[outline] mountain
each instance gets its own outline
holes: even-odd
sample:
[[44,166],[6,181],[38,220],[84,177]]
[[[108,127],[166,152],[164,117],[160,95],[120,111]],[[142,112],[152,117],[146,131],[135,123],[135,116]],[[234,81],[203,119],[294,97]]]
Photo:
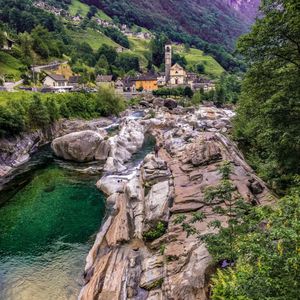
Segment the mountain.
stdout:
[[252,24],[256,18],[260,3],[260,0],[226,0],[228,5],[232,8],[239,13],[243,20],[250,24]]
[[256,16],[260,0],[153,0],[151,1],[145,0],[82,0],[89,4],[95,4],[111,16],[117,16],[122,23],[134,23],[152,30],[166,33],[171,39],[180,41],[189,40],[191,36],[200,38],[209,43],[222,45],[229,50],[233,49],[237,37],[246,32]]

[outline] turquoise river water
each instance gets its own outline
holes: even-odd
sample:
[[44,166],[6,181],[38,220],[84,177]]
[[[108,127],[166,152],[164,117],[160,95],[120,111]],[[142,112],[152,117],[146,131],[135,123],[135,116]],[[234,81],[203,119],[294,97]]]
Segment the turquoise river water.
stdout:
[[0,300],[55,300],[76,299],[82,285],[82,273],[84,269],[86,255],[91,247],[101,224],[105,211],[104,196],[95,188],[95,183],[99,176],[93,177],[77,173],[60,167],[46,150],[47,156],[37,157],[33,168],[27,166],[27,171],[12,180],[10,189],[0,192],[0,254]]

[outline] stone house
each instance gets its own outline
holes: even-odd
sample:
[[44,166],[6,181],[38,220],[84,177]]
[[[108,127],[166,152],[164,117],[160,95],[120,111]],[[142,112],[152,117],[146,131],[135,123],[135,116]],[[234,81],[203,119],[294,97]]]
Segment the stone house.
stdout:
[[187,74],[183,67],[182,67],[177,63],[171,67],[170,72],[170,84],[173,85],[182,85],[186,84],[187,80]]
[[68,86],[68,81],[64,76],[55,74],[47,74],[43,82],[44,87],[59,88],[65,89],[66,88],[70,89],[73,87]]
[[141,75],[135,79],[135,86],[136,90],[150,91],[157,90],[158,88],[158,83],[157,76],[154,74],[143,74]]
[[112,79],[113,76],[111,75],[98,75],[96,78],[96,85],[100,87],[114,87],[114,83]]
[[215,83],[213,81],[203,78],[198,78],[197,80],[193,81],[190,85],[193,90],[198,90],[203,89],[204,92],[209,92],[207,91],[215,90]]
[[123,81],[119,79],[119,80],[116,81],[114,85],[115,85],[115,90],[119,93],[123,93],[124,91],[124,85]]
[[123,82],[123,91],[126,92],[136,92],[136,88],[135,79],[133,77],[129,76],[128,76],[124,78],[122,82]]

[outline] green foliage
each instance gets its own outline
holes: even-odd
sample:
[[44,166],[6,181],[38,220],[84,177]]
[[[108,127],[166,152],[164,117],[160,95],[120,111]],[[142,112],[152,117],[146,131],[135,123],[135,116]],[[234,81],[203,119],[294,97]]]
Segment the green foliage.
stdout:
[[214,186],[208,187],[205,191],[204,200],[205,200],[207,204],[216,204],[221,203],[227,200],[230,200],[232,192],[235,191],[235,188],[230,181],[230,180],[223,179],[219,185],[215,187]]
[[96,104],[95,111],[97,112],[101,115],[106,116],[112,115],[116,115],[120,112],[125,109],[125,105],[124,100],[119,94],[115,93],[115,89],[105,88],[101,88],[97,94],[95,100],[95,106]]
[[123,69],[126,73],[130,71],[140,71],[139,59],[137,56],[127,53],[121,53],[119,56],[117,61],[116,64],[117,65],[119,69]]
[[177,224],[182,224],[186,219],[187,218],[186,215],[178,214],[180,215],[177,215],[174,221],[174,224],[179,225]]
[[103,29],[103,33],[110,38],[115,42],[120,45],[126,48],[129,48],[130,46],[129,42],[128,37],[124,35],[121,31],[115,28],[109,28],[109,27]]
[[204,64],[198,64],[196,68],[197,68],[197,72],[201,74],[205,73],[205,68]]
[[45,104],[46,105],[49,116],[50,122],[52,123],[58,120],[60,116],[60,113],[58,105],[55,101],[54,98],[47,98]]
[[32,128],[43,128],[47,125],[49,124],[49,119],[50,121],[49,114],[47,108],[44,104],[41,99],[38,95],[34,95],[32,100],[29,106],[28,111],[29,122]]
[[192,98],[194,94],[193,90],[190,88],[192,87],[186,86],[183,91],[183,95],[189,98]]
[[193,224],[197,222],[202,222],[206,217],[206,216],[203,212],[199,211],[200,212],[193,212],[192,215],[191,223]]
[[270,1],[265,1],[262,6],[262,14],[266,17],[258,19],[251,32],[240,40],[239,49],[248,61],[249,69],[244,80],[241,99],[238,107],[234,133],[235,137],[245,151],[251,163],[262,177],[270,183],[280,193],[290,185],[292,177],[300,172],[299,158],[300,148],[300,63],[299,47],[300,43],[300,9],[295,0],[279,0],[274,3]]
[[[168,39],[195,47],[213,55],[224,68],[233,70],[241,67],[240,62],[230,54],[228,50],[233,48],[235,38],[247,30],[246,24],[238,18],[226,4],[210,2],[205,0],[189,1],[185,1],[177,2],[176,4],[169,2],[163,3],[157,0],[152,1],[150,5],[146,5],[142,2],[137,0],[129,1],[125,0],[121,1],[116,1],[104,0],[99,3],[99,7],[105,11],[110,15],[117,16],[121,23],[130,25],[135,24],[148,28],[160,34],[166,35],[165,41]],[[153,59],[153,64],[157,66],[161,65],[163,61],[162,52],[155,49]],[[170,19],[170,7],[172,7],[172,16]],[[157,42],[158,47],[160,42]]]
[[192,98],[194,94],[194,93],[190,87],[188,86],[184,88],[183,87],[171,88],[161,88],[157,90],[153,91],[153,95],[158,96],[168,97],[170,96],[181,97],[185,97]]
[[75,93],[63,94],[49,94],[45,95],[26,93],[22,93],[21,97],[16,93],[3,93],[3,97],[10,99],[0,104],[0,120],[1,136],[9,136],[18,134],[24,131],[28,131],[33,129],[44,128],[50,125],[60,118],[81,118],[86,119],[95,118],[101,116],[116,115],[123,110],[125,106],[123,98],[112,91],[108,89],[102,89],[96,94]]
[[228,161],[224,161],[219,167],[219,172],[224,180],[228,180],[232,171],[232,166],[230,162]]
[[14,135],[18,133],[24,129],[25,125],[21,115],[18,112],[8,108],[9,107],[0,106],[0,137]]
[[202,100],[214,102],[216,105],[220,106],[226,103],[230,103],[235,104],[237,103],[240,95],[241,89],[241,79],[236,75],[227,74],[223,74],[220,79],[217,83],[215,89],[216,90],[211,90],[207,92],[202,92]]
[[150,44],[150,48],[152,55],[152,62],[155,66],[159,67],[164,63],[165,53],[165,46],[168,40],[166,36],[162,34],[160,35],[156,35],[154,39],[152,39]]
[[164,280],[165,279],[161,278],[155,281],[151,284],[149,286],[145,287],[145,289],[150,291],[151,290],[159,288],[161,288],[162,284],[163,284]]
[[[296,189],[289,195],[280,200],[274,210],[261,207],[257,207],[243,217],[243,221],[238,230],[239,234],[235,238],[233,242],[236,258],[236,267],[223,270],[219,270],[212,280],[213,284],[213,294],[212,299],[278,299],[282,300],[289,299],[297,299],[299,288],[299,232],[300,198],[299,189]],[[225,232],[221,232],[218,238],[210,242],[210,250],[219,257],[224,255],[223,248],[227,244],[222,242]],[[213,247],[213,244],[218,245],[218,247]]]
[[0,47],[1,49],[4,45],[6,37],[5,36],[4,32],[0,30]]
[[160,221],[158,223],[149,230],[146,232],[144,232],[143,237],[145,241],[152,241],[160,237],[165,234],[165,233],[167,229],[167,225],[164,223]]
[[200,105],[202,102],[202,95],[201,91],[196,91],[193,96],[192,99],[192,104],[195,105]]
[[187,65],[187,61],[185,57],[180,55],[180,54],[177,53],[173,53],[172,58],[172,65],[176,64],[176,63],[185,68]]

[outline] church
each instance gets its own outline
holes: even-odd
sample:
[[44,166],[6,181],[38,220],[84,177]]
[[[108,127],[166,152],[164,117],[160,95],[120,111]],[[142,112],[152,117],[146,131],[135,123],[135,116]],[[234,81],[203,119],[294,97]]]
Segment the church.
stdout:
[[178,64],[177,63],[172,66],[172,46],[170,45],[166,45],[165,48],[165,70],[166,84],[169,85],[174,86],[187,84],[187,73],[183,67],[182,67]]

